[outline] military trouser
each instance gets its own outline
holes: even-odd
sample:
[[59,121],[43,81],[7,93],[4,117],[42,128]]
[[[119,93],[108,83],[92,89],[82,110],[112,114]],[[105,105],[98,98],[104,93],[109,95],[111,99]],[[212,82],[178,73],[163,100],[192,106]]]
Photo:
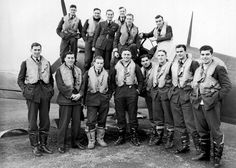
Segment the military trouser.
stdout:
[[212,109],[206,111],[204,107],[204,105],[200,105],[198,109],[194,108],[193,107],[194,116],[196,120],[196,127],[199,134],[201,138],[203,137],[210,136],[210,134],[211,134],[213,141],[219,144],[222,142],[223,138],[223,134],[221,130],[220,129],[221,122],[220,119],[220,113],[221,103],[219,100]]
[[63,40],[63,39],[61,40],[60,49],[60,54],[61,62],[64,63],[65,54],[69,51],[71,51],[73,54],[74,52],[75,60],[77,60],[77,38],[71,37],[73,38],[71,38],[67,40]]
[[181,147],[176,151],[184,151],[189,148],[189,145],[190,141],[188,133],[190,133],[192,137],[195,147],[198,152],[199,148],[199,135],[196,128],[195,121],[193,113],[192,105],[190,101],[189,91],[187,91],[181,88],[173,87],[172,86],[168,94],[169,99],[170,97],[171,110],[173,115],[175,131],[176,135],[180,135],[176,137],[180,141],[180,145]]
[[[28,100],[26,101],[28,109],[28,120],[29,124],[28,128],[30,141],[32,146],[37,146],[38,142],[38,136],[46,134],[48,134],[50,126],[49,113],[50,105],[50,101],[46,99],[42,99],[41,97],[40,102],[41,103],[32,102],[34,101]],[[39,127],[37,124],[37,118],[39,112]]]
[[87,125],[89,130],[92,130],[96,128],[96,123],[98,127],[100,127],[105,128],[107,115],[109,111],[109,102],[105,102],[107,103],[104,103],[99,106],[87,106],[87,122],[86,126]]
[[104,49],[104,50],[96,48],[95,51],[95,55],[98,56],[102,56],[104,60],[104,68],[107,70],[111,69],[110,68],[110,64],[111,58],[112,50],[108,50]]
[[173,116],[175,129],[180,132],[184,133],[185,132],[194,133],[197,131],[196,128],[193,112],[191,102],[190,104],[190,100],[189,93],[188,92],[180,88],[174,88],[174,87],[170,89],[169,94],[171,109]]
[[124,86],[118,87],[116,89],[115,95],[114,95],[116,114],[117,112],[118,128],[121,129],[121,130],[126,128],[126,111],[128,112],[130,128],[134,128],[136,129],[138,128],[137,109],[138,97],[138,93],[135,86],[131,86],[125,85]]
[[174,129],[174,125],[173,116],[171,111],[170,102],[167,95],[169,89],[168,88],[164,90],[156,88],[153,88],[152,91],[152,102],[153,116],[153,120],[154,124],[160,128],[166,126],[168,130],[172,130]]
[[63,147],[64,146],[66,141],[66,137],[68,126],[72,118],[71,129],[71,142],[74,143],[79,139],[80,127],[81,105],[60,105],[59,108],[59,116],[60,116],[59,120],[58,137],[58,145],[59,147]]
[[93,57],[94,51],[92,51],[93,36],[89,36],[89,38],[88,36],[85,42],[85,52],[84,65],[85,71],[89,70],[89,69],[91,66],[92,60],[93,62]]
[[152,100],[151,92],[150,91],[146,91],[145,97],[145,101],[148,109],[149,119],[150,122],[152,127],[155,125],[154,122],[153,117],[154,119],[153,115],[154,117],[152,106],[153,103]]

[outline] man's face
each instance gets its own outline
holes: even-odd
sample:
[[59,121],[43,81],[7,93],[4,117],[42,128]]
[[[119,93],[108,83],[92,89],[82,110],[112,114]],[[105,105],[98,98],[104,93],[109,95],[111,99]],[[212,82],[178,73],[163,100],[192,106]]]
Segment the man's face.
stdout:
[[65,58],[65,62],[67,66],[71,66],[70,67],[74,65],[75,59],[74,54],[67,54]]
[[71,8],[70,9],[70,14],[72,15],[76,15],[76,13],[77,9],[73,7]]
[[132,25],[133,21],[134,21],[133,17],[128,15],[126,18],[126,22],[128,25]]
[[123,60],[123,61],[128,62],[131,60],[132,56],[130,51],[123,51],[121,55],[121,56]]
[[211,62],[213,58],[213,56],[210,51],[211,50],[202,50],[200,53],[200,59],[202,60],[203,64],[207,64]]
[[122,15],[122,17],[126,15],[126,9],[124,8],[121,8],[119,11],[121,17]]
[[166,61],[167,57],[167,56],[163,51],[159,51],[157,55],[158,62],[160,63],[164,63]]
[[94,18],[97,19],[101,18],[101,11],[99,10],[95,10],[93,13]]
[[144,68],[146,68],[150,66],[151,62],[148,58],[149,57],[145,57],[141,59],[141,63]]
[[102,59],[96,59],[94,63],[94,66],[96,70],[101,70],[103,68],[104,64],[104,60]]
[[113,17],[114,17],[114,13],[111,11],[107,11],[106,13],[107,19],[108,21],[112,21]]
[[164,23],[163,19],[160,17],[156,19],[155,20],[156,24],[159,29]]
[[176,54],[178,58],[178,59],[182,60],[186,58],[186,50],[185,52],[184,48],[180,47],[181,48],[176,48]]
[[34,57],[39,57],[41,53],[41,46],[33,46],[33,49],[32,47],[31,52]]

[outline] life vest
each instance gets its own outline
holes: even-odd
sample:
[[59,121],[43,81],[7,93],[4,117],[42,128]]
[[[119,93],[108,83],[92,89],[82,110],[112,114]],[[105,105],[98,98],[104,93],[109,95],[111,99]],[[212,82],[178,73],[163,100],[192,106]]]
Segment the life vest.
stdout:
[[212,76],[215,71],[215,70],[218,65],[226,67],[222,60],[218,61],[220,59],[213,58],[212,62],[208,65],[208,67],[204,69],[202,62],[199,67],[196,69],[195,74],[193,79],[193,83],[192,86],[194,89],[195,93],[198,93],[198,89],[200,93],[202,95],[210,94],[213,93],[217,91],[221,88],[219,82],[214,78]]
[[62,79],[65,85],[69,87],[73,90],[74,88],[79,92],[81,88],[82,80],[82,73],[80,69],[76,66],[73,66],[74,73],[74,77],[73,78],[72,70],[68,68],[65,64],[64,62],[60,67],[60,71],[61,73]]
[[153,86],[153,79],[156,68],[156,67],[155,63],[151,62],[151,66],[153,66],[148,70],[147,70],[143,67],[141,67],[141,71],[143,75],[145,80],[144,81],[146,87],[145,87],[147,91],[150,91]]
[[[158,50],[165,50],[167,52],[167,56],[168,60],[172,61],[174,59],[175,53],[175,46],[173,42],[173,38],[170,39],[172,40],[162,41],[157,43],[157,48],[155,53],[154,54],[153,58],[156,58]],[[157,39],[158,37],[164,37],[166,36],[166,32],[168,25],[165,21],[164,24],[161,30],[160,34],[157,32],[159,32],[157,27],[154,29],[153,34],[154,38]],[[157,35],[159,34],[159,36]]]
[[125,45],[126,43],[128,44],[132,44],[134,42],[135,38],[135,37],[138,33],[138,29],[133,23],[131,29],[129,32],[128,27],[126,23],[122,25],[121,24],[120,33],[121,31],[120,42],[121,45]]
[[38,80],[42,80],[47,84],[49,83],[50,73],[50,64],[43,56],[39,56],[41,57],[41,61],[38,63],[34,61],[32,57],[28,58],[26,61],[26,71],[25,84],[33,84],[38,82]]
[[103,68],[101,73],[98,75],[96,74],[94,66],[93,66],[89,69],[88,74],[88,91],[92,93],[100,92],[101,93],[105,94],[108,90],[108,72]]
[[67,15],[63,17],[64,22],[62,26],[62,31],[66,33],[79,33],[78,30],[78,24],[80,20],[80,19],[75,16],[72,20],[70,17],[70,14],[67,14]]
[[165,64],[160,67],[159,68],[159,64],[158,63],[157,67],[154,72],[153,77],[153,87],[159,86],[157,87],[159,88],[163,88],[167,82],[168,79],[166,78],[168,73],[169,73],[171,65],[171,64],[172,63],[167,61]]
[[192,62],[192,56],[191,54],[187,54],[187,58],[181,68],[179,68],[179,60],[177,59],[174,60],[171,70],[172,72],[172,84],[176,87],[183,88],[188,85],[191,85],[191,83],[193,79],[193,75],[190,71],[190,67]]
[[96,26],[97,26],[99,22],[103,21],[101,18],[99,21],[95,21],[93,18],[93,17],[89,19],[88,20],[88,24],[87,33],[89,36],[93,36],[95,32]]
[[137,84],[137,81],[135,71],[135,66],[136,66],[133,60],[132,59],[130,63],[129,63],[127,67],[124,66],[121,61],[123,60],[119,60],[115,66],[116,72],[116,83],[118,87],[119,85],[119,87],[124,85],[124,84],[128,85],[132,85]]

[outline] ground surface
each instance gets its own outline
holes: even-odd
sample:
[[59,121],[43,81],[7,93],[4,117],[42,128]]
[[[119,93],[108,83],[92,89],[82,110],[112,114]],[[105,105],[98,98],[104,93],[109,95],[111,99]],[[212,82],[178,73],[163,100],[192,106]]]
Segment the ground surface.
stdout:
[[[113,145],[113,143],[117,136],[117,132],[114,127],[115,123],[112,119],[108,118],[108,126],[107,133],[105,138],[108,143],[109,147],[105,148],[97,147],[93,150],[86,150],[82,151],[77,149],[71,149],[68,142],[68,151],[64,154],[59,154],[56,149],[56,125],[53,119],[58,117],[58,106],[52,103],[50,114],[51,120],[52,118],[51,124],[49,142],[49,146],[54,150],[54,154],[50,155],[45,155],[39,158],[34,157],[31,152],[27,135],[15,136],[8,136],[0,139],[0,168],[25,168],[29,167],[38,168],[45,167],[56,168],[60,167],[67,168],[82,167],[94,168],[92,167],[101,168],[111,167],[114,168],[163,168],[208,168],[212,167],[212,163],[191,161],[191,158],[196,155],[193,146],[191,146],[191,153],[178,155],[173,154],[174,149],[170,150],[165,150],[164,145],[151,147],[147,146],[148,140],[148,131],[149,125],[147,119],[139,120],[140,126],[139,133],[142,144],[140,147],[135,147],[128,143],[117,147]],[[25,101],[21,100],[3,99],[0,98],[0,131],[8,129],[20,128],[27,129],[27,113]],[[225,148],[222,163],[222,168],[236,168],[236,126],[227,124],[222,124],[222,128],[225,134]],[[84,138],[82,143],[86,144],[86,138]],[[146,114],[146,110],[142,110],[138,110]],[[83,131],[82,132],[82,137],[86,137]]]

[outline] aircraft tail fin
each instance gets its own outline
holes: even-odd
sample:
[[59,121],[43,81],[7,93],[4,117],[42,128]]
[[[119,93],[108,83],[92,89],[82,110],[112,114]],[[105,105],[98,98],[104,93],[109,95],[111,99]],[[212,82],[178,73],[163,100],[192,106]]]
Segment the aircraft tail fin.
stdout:
[[187,41],[187,45],[185,46],[190,46],[191,40],[192,30],[193,16],[193,12],[192,12],[190,24],[189,29]]
[[61,0],[62,11],[64,16],[67,14],[66,6],[65,5],[65,1],[63,0]]

